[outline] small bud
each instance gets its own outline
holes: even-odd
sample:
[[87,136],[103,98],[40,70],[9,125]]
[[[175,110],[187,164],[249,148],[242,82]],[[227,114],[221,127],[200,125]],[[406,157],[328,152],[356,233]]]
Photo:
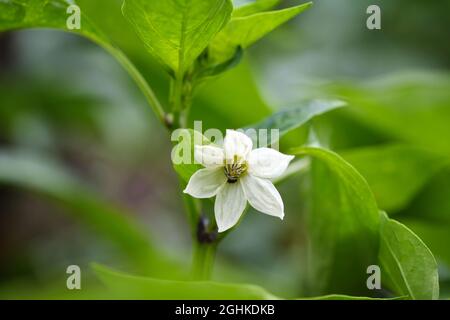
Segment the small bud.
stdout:
[[201,216],[198,223],[197,228],[197,239],[199,243],[213,243],[217,238],[217,232],[215,231],[209,231],[208,229],[209,225],[209,221],[205,216]]
[[173,114],[169,113],[165,115],[164,120],[165,126],[170,129],[171,128],[173,127]]

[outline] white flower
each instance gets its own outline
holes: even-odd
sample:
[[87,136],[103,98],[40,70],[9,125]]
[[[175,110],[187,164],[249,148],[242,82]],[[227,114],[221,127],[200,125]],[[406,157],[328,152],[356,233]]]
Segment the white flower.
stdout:
[[241,216],[248,201],[252,207],[263,213],[284,219],[284,206],[281,196],[270,180],[281,175],[287,168],[294,156],[285,155],[273,149],[267,148],[252,149],[252,140],[244,134],[233,130],[227,130],[223,145],[223,149],[212,145],[196,146],[194,156],[196,161],[202,164],[205,168],[199,170],[192,175],[184,192],[196,198],[208,198],[216,196],[215,207],[215,216],[219,232],[226,231],[235,225]]

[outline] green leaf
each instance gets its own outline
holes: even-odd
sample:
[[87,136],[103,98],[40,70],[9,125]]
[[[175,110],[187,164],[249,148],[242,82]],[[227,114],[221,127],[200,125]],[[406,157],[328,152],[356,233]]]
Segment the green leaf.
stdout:
[[450,242],[450,223],[437,223],[415,218],[407,217],[402,217],[400,221],[409,228],[422,239],[425,243],[430,249],[438,261],[444,263],[448,267],[450,267],[450,251],[448,245]]
[[223,30],[219,32],[209,45],[208,51],[210,60],[214,62],[219,62],[228,60],[234,53],[237,47],[241,47],[245,49],[278,27],[296,16],[311,6],[311,2],[289,8],[276,11],[272,11],[254,14],[249,16],[239,17],[233,17]]
[[450,267],[450,252],[448,245],[450,242],[450,167],[447,167],[430,180],[427,185],[414,199],[407,208],[398,213],[400,221],[410,228],[423,240],[433,253],[438,260]]
[[195,80],[197,81],[201,81],[201,80],[219,75],[232,68],[238,65],[241,60],[243,55],[243,51],[242,48],[238,47],[234,55],[228,60],[222,63],[217,64],[209,66],[206,68],[202,70],[197,74],[195,76]]
[[[246,284],[240,284],[224,283],[209,281],[171,281],[131,275],[116,271],[102,265],[97,264],[93,264],[92,267],[97,275],[106,286],[112,291],[111,294],[114,298],[123,299],[182,300],[274,300],[283,299],[270,293],[263,288],[254,285]],[[387,298],[383,299],[379,298],[361,297],[342,295],[329,295],[325,296],[308,298],[300,298],[297,300],[396,300],[402,298]]]
[[347,294],[359,294],[366,293],[367,267],[376,263],[377,259],[379,240],[379,214],[375,199],[366,181],[352,166],[335,153],[319,148],[303,147],[292,150],[291,154],[311,156],[311,195],[310,214],[308,218],[308,227],[310,242],[311,281],[314,294],[326,294],[340,292]]
[[435,73],[431,72],[421,73],[416,72],[392,75],[368,82],[339,84],[331,86],[332,93],[337,94],[348,102],[353,115],[357,117],[361,122],[372,128],[401,140],[407,142],[427,148],[434,148],[437,153],[450,154],[450,142],[442,137],[450,137],[450,107],[450,73]]
[[440,299],[443,300],[450,300],[450,280],[446,279],[448,280],[441,281],[440,284]]
[[353,165],[365,178],[369,184],[376,197],[379,207],[390,212],[395,212],[406,207],[433,176],[441,170],[448,161],[439,155],[422,148],[407,145],[397,144],[392,144],[388,145],[376,146],[352,150],[342,153],[343,158]]
[[242,5],[243,6],[238,7],[233,10],[232,17],[242,17],[261,12],[272,9],[273,8],[280,3],[281,0],[257,0],[250,3]]
[[208,45],[213,38],[224,26],[230,18],[232,10],[232,3],[228,0],[124,0],[123,12],[132,25],[139,36],[145,44],[148,50],[162,62],[178,74],[183,74],[192,64]]
[[[42,27],[56,28],[60,28],[68,30],[66,25],[66,21],[69,16],[66,12],[67,8],[74,2],[66,0],[43,1],[41,0],[3,0],[0,4],[0,31],[15,29]],[[80,33],[87,36],[98,39],[102,37],[88,19],[81,13],[82,28],[79,30],[73,30],[74,33]]]
[[272,111],[262,98],[254,79],[249,64],[244,57],[243,62],[233,69],[205,85],[195,99],[190,115],[190,123],[198,119],[202,119],[203,129],[216,128],[223,131],[230,128],[239,128],[251,123],[256,122],[270,115]]
[[[54,0],[50,1],[34,0],[3,0],[0,4],[2,10],[0,10],[0,32],[29,28],[50,28],[73,33],[83,36],[98,44],[115,57],[120,64],[124,67],[142,91],[150,105],[162,123],[165,117],[163,110],[153,91],[142,75],[136,68],[126,55],[117,47],[112,42],[103,30],[100,29],[91,22],[98,20],[93,17],[86,15],[85,10],[81,6],[81,29],[68,30],[66,21],[69,16],[66,12],[68,6],[76,2],[67,0]],[[92,10],[86,10],[87,12],[92,13]],[[84,0],[80,2],[85,4]]]
[[[278,129],[280,138],[291,131],[303,125],[315,117],[339,108],[346,106],[345,102],[337,100],[313,100],[309,101],[305,101],[298,103],[295,107],[287,108],[270,116],[261,122],[254,125],[248,126],[248,128],[259,129]],[[269,146],[273,141],[268,140]],[[270,139],[270,134],[268,138]]]
[[93,230],[113,243],[138,267],[144,270],[150,268],[157,254],[145,232],[135,223],[126,217],[125,211],[116,209],[105,201],[100,200],[95,196],[95,192],[86,186],[54,159],[37,155],[33,153],[21,151],[0,151],[0,184],[6,184],[30,190],[47,197],[66,207],[65,212],[82,222]]
[[242,284],[232,284],[206,281],[202,282],[190,281],[173,281],[141,277],[129,275],[112,270],[104,266],[94,264],[93,267],[99,278],[112,290],[117,294],[117,298],[126,299],[177,300],[224,300],[228,299],[239,300],[252,300],[279,299],[262,288],[254,285]]
[[450,167],[447,166],[430,180],[424,189],[415,198],[406,209],[399,214],[404,217],[413,218],[421,220],[425,222],[432,223],[437,225],[446,226],[450,229]]
[[406,295],[413,299],[417,299],[426,300],[439,298],[439,288],[437,264],[431,252],[419,237],[404,225],[394,220],[388,218],[386,214],[382,212],[381,217],[381,233],[379,258],[382,270],[382,279],[392,291],[400,295]]

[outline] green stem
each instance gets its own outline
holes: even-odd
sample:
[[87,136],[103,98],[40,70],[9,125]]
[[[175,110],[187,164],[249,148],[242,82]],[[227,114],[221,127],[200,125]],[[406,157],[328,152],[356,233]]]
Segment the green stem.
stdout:
[[196,242],[194,246],[192,269],[193,280],[201,281],[210,280],[212,272],[214,266],[214,262],[216,253],[217,245],[216,243],[200,243]]
[[182,113],[184,108],[183,103],[183,75],[176,75],[175,79],[172,80],[171,84],[170,97],[170,101],[173,117],[173,129],[184,127],[184,125],[182,122]]
[[[192,197],[188,195],[183,193],[182,196],[185,208],[187,212],[188,216],[189,224],[190,224],[192,237],[195,241],[196,240],[197,228],[200,215],[199,213],[200,211],[200,206],[197,200]],[[185,184],[184,183],[180,177],[180,183],[181,189],[184,189]]]

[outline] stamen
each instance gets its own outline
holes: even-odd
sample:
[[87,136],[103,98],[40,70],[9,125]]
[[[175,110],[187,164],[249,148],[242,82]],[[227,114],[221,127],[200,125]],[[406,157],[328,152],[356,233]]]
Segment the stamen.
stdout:
[[236,154],[233,158],[233,162],[231,163],[225,163],[224,172],[227,178],[227,182],[230,183],[236,183],[239,177],[241,177],[247,170],[247,163],[244,161],[240,161]]

